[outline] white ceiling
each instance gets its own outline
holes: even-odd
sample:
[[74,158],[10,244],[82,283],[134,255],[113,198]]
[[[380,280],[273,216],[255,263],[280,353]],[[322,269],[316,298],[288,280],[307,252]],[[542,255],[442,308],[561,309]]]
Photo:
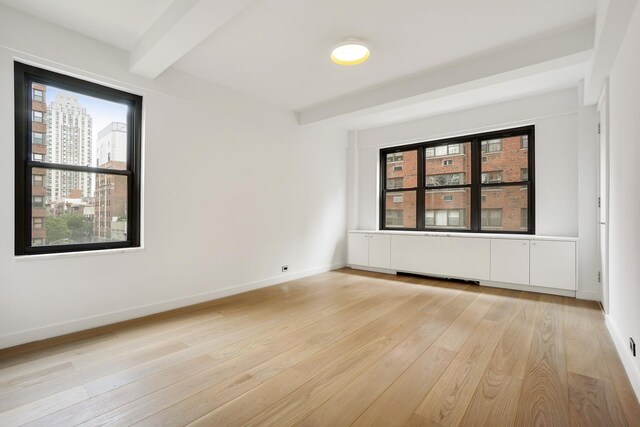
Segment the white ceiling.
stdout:
[[[296,111],[339,97],[508,44],[591,18],[595,13],[595,0],[403,0],[387,1],[349,0],[264,0],[255,2],[175,64],[180,69]],[[370,43],[373,53],[369,61],[357,67],[343,67],[333,64],[328,58],[333,45],[348,36],[360,37]]]
[[1,3],[26,13],[125,50],[129,50],[174,0],[0,0]]
[[[170,40],[166,43],[182,42],[186,54],[172,65],[181,70],[293,111],[302,111],[367,91],[429,71],[439,69],[525,41],[591,21],[595,16],[596,0],[392,0],[374,2],[366,0],[255,0],[229,19],[211,26],[211,33],[188,45],[181,40]],[[1,3],[61,26],[131,52],[139,41],[152,33],[157,41],[162,36],[154,33],[161,21],[169,29],[194,23],[175,12],[206,4],[212,12],[215,7],[231,0],[0,0]],[[350,36],[360,37],[371,45],[372,55],[368,62],[354,67],[339,67],[329,60],[330,49],[342,39]],[[542,79],[549,82],[547,90],[559,85],[554,79]],[[200,17],[200,25],[215,20],[211,17]],[[566,74],[561,86],[567,84]],[[536,91],[544,90],[538,83]]]

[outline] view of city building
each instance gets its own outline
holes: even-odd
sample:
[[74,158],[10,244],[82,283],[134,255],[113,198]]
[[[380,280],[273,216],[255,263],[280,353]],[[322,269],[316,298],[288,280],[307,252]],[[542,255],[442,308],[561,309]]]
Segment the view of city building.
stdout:
[[[87,166],[92,166],[92,118],[73,95],[61,92],[47,108],[47,151],[46,162]],[[91,196],[92,183],[90,174],[75,172],[64,173],[58,170],[51,170],[50,181],[46,184],[52,201],[69,196],[72,190],[81,190],[83,198]]]
[[[32,194],[32,246],[127,240],[127,176],[112,174],[101,174],[46,168],[34,168]],[[91,100],[87,97],[38,84],[32,84],[32,152],[34,161],[57,164],[97,167],[104,169],[125,170],[127,163],[127,127],[123,120],[126,116],[107,103],[99,104],[100,100]],[[102,129],[94,135],[93,128],[96,119],[95,114],[101,114]],[[116,119],[104,126],[105,116]],[[47,103],[47,91],[55,93]],[[82,99],[93,108],[94,112],[83,103]]]
[[[37,168],[32,168],[32,175],[32,245],[43,245],[46,241],[46,237],[45,218],[47,215],[46,203],[48,198],[48,191],[45,183],[47,174],[45,169]],[[35,161],[43,161],[47,156],[47,146],[46,142],[47,126],[45,119],[47,114],[46,95],[46,86],[39,84],[32,84],[32,108],[33,112],[32,121],[32,159]]]
[[[491,186],[483,186],[481,190],[481,230],[496,230],[523,231],[528,230],[528,185],[505,185],[507,184],[528,181],[528,137],[525,135],[481,141],[481,184],[506,184]],[[460,229],[471,229],[471,142],[426,147],[424,160],[425,178],[425,228]],[[414,149],[401,152],[391,153],[386,156],[386,190],[416,188],[418,179],[418,150]],[[416,228],[417,196],[416,190],[387,191],[385,198],[385,226],[391,228]],[[440,187],[467,185],[459,188],[444,188]]]

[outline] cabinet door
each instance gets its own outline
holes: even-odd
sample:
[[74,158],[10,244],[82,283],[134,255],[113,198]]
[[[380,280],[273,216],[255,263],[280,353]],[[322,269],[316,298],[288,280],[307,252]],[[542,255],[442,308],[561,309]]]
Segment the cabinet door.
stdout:
[[390,235],[376,234],[371,234],[369,237],[369,266],[372,267],[390,269],[390,257],[391,237]]
[[493,281],[527,285],[529,284],[529,240],[496,239],[491,239],[491,280]]
[[351,265],[355,265],[368,266],[369,264],[368,234],[358,233],[349,233],[348,240],[348,263]]
[[490,240],[481,238],[462,238],[431,236],[394,236],[392,238],[391,268],[395,270],[428,274],[458,278],[465,278],[479,280],[490,280]]
[[534,286],[548,287],[552,288],[574,290],[576,289],[576,278],[575,271],[576,265],[575,242],[551,241],[534,241],[531,243],[530,254],[530,284]]

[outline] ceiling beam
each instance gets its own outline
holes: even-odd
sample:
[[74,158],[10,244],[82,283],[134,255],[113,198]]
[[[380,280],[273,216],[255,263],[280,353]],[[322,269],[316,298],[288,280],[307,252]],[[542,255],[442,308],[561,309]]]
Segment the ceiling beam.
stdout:
[[360,114],[368,114],[453,95],[480,88],[584,63],[591,59],[594,36],[594,23],[590,21],[567,30],[511,46],[398,81],[389,83],[370,90],[357,93],[298,112],[299,124],[309,124],[342,117]]
[[130,51],[129,58],[130,71],[148,78],[155,78],[193,48],[208,37],[250,4],[254,0],[175,0],[154,23]]
[[613,66],[634,10],[639,0],[601,0],[598,7],[596,39],[592,63],[586,74],[585,81],[584,104],[589,105],[597,103],[607,78]]

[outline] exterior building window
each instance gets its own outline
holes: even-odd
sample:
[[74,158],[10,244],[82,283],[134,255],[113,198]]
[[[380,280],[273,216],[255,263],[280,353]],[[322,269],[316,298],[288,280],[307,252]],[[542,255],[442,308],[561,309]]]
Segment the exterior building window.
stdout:
[[502,151],[502,140],[500,139],[492,139],[490,140],[485,140],[481,142],[481,151],[483,152],[490,153]]
[[481,219],[483,228],[498,228],[502,227],[502,209],[492,208],[494,209],[482,209],[481,213],[482,213]]
[[460,154],[460,144],[450,144],[448,145],[443,145],[425,149],[425,157],[437,157],[451,155]]
[[43,92],[42,90],[34,89],[33,92],[33,100],[39,102],[43,102],[44,99]]
[[403,224],[403,210],[387,210],[386,213],[386,225],[389,226],[393,227],[402,226]]
[[464,173],[454,173],[450,174],[427,175],[427,186],[442,186],[457,185],[464,184]]
[[481,176],[481,182],[484,183],[497,183],[502,182],[502,171],[493,171],[489,172],[483,172]]
[[404,157],[403,153],[392,153],[394,154],[389,154],[388,161],[389,162],[402,162]]
[[403,184],[404,178],[400,177],[398,178],[388,178],[387,181],[387,187],[393,189],[402,188]]
[[395,165],[397,166],[393,166],[393,170],[397,172],[403,170],[403,166],[401,165]]
[[[15,104],[15,255],[25,255],[132,247],[140,246],[140,192],[142,97],[125,92],[27,65],[14,62]],[[109,203],[111,213],[119,219],[117,231],[107,230],[112,218],[106,218],[107,211],[101,208],[105,203]],[[110,188],[114,192],[108,195],[102,183],[108,180],[113,183]],[[107,163],[96,163],[95,157],[112,159]],[[95,123],[100,123],[100,129],[93,128]]]
[[464,210],[425,210],[425,224],[431,227],[458,227],[463,226]]
[[[451,138],[441,141],[432,141],[380,150],[381,190],[379,227],[410,230],[451,229],[470,232],[517,233],[535,234],[534,159],[528,155],[534,148],[534,125],[519,128]],[[403,157],[403,170],[395,169],[393,162],[400,153]],[[403,210],[402,217],[393,211]]]
[[43,134],[39,132],[34,132],[32,133],[33,139],[33,144],[35,144],[42,145],[44,142],[43,138]]

